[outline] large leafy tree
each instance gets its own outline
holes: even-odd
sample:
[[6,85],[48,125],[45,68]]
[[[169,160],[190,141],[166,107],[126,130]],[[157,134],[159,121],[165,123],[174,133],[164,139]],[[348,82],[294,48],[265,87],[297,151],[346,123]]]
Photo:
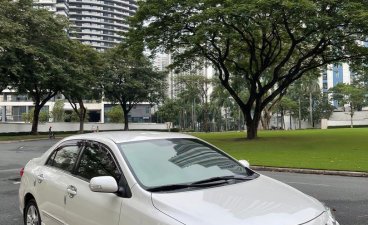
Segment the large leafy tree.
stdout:
[[87,110],[84,103],[84,100],[97,99],[100,97],[101,89],[98,83],[101,74],[102,62],[100,56],[96,50],[77,41],[71,40],[70,42],[68,54],[68,65],[66,69],[65,82],[66,82],[63,86],[62,93],[71,105],[73,110],[78,117],[80,125],[79,130],[80,134],[84,132],[84,124],[86,117]]
[[32,133],[36,134],[38,130],[39,115],[43,106],[59,92],[64,84],[65,66],[65,56],[68,50],[68,43],[69,39],[65,31],[67,27],[67,23],[64,17],[56,16],[46,10],[34,9],[30,0],[22,0],[15,3],[15,10],[12,18],[13,22],[21,27],[17,34],[18,43],[9,46],[3,52],[6,64],[2,63],[2,72],[10,76],[12,86],[20,93],[28,94],[34,100],[34,112],[32,122]]
[[[139,9],[133,21],[137,33],[143,36],[150,49],[163,49],[172,53],[175,63],[179,66],[200,58],[204,58],[211,62],[217,70],[219,79],[224,88],[229,92],[241,109],[246,121],[247,129],[247,138],[252,139],[257,137],[257,130],[263,109],[281,94],[293,83],[309,71],[331,63],[362,58],[367,55],[367,50],[359,46],[357,40],[365,40],[368,29],[368,13],[368,5],[365,0],[338,1],[322,0],[300,0],[296,1],[264,0],[214,0],[210,1],[202,0],[196,1],[168,0],[147,0],[139,2]],[[233,85],[235,79],[239,79],[250,95],[243,99]]]
[[105,97],[113,102],[119,103],[122,108],[124,116],[124,130],[129,130],[129,125],[128,114],[134,106],[141,102],[157,103],[164,97],[166,76],[165,74],[154,70],[148,58],[143,55],[143,51],[137,52],[136,46],[132,44],[131,47],[125,43],[113,49],[112,49],[105,54],[105,64],[103,68],[103,75],[101,82],[104,92]]
[[179,117],[181,109],[183,108],[183,106],[180,101],[181,100],[175,99],[170,99],[166,98],[162,103],[162,105],[160,105],[156,114],[157,121],[168,122],[172,122],[174,126],[176,125],[180,125]]
[[24,32],[24,26],[20,22],[20,16],[18,12],[18,3],[8,0],[1,0],[0,3],[0,91],[6,88],[10,83],[11,76],[16,74],[20,72],[21,63],[14,63],[14,58],[17,57],[14,51],[11,51],[12,49],[24,44],[24,40],[19,34]]

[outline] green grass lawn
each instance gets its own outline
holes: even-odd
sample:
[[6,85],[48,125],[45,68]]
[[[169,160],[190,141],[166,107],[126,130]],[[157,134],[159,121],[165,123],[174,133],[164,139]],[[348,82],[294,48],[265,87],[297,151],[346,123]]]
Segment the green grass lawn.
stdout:
[[258,140],[245,140],[245,133],[241,132],[211,133],[194,133],[194,135],[207,141],[224,150],[237,159],[247,159],[251,165],[302,168],[355,171],[361,171],[368,172],[368,128],[358,128],[354,129],[307,130],[293,131],[260,131]]

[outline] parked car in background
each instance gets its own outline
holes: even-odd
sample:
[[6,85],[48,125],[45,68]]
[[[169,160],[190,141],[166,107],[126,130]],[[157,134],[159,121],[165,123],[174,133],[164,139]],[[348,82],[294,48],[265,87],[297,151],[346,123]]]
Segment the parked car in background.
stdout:
[[54,225],[59,224],[80,225],[254,225],[338,225],[329,208],[313,198],[287,185],[251,170],[246,160],[238,161],[215,147],[195,137],[183,134],[173,133],[138,132],[100,132],[69,137],[60,141],[40,157],[30,161],[21,172],[22,177],[19,192],[20,211],[24,214],[24,225]]

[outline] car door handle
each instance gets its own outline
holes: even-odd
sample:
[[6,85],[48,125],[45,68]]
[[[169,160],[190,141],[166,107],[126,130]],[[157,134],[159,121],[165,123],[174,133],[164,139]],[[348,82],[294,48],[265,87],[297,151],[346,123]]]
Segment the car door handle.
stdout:
[[77,196],[77,188],[71,185],[69,185],[67,189],[68,196],[71,198],[73,198],[76,194]]
[[36,178],[38,182],[38,183],[42,183],[45,179],[44,175],[42,174],[37,175],[37,178]]

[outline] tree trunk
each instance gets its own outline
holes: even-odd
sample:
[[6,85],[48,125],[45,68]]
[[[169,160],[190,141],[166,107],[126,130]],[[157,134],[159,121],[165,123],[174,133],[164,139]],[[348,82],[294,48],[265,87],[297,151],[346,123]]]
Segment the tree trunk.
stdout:
[[228,112],[227,111],[227,107],[225,107],[225,131],[228,131],[228,121],[227,116]]
[[354,115],[353,106],[354,105],[350,104],[350,109],[351,123],[351,128],[353,128],[353,117]]
[[38,135],[38,129],[39,117],[40,111],[42,107],[37,103],[36,102],[34,109],[33,119],[32,123],[32,127],[31,134]]
[[313,117],[313,104],[312,93],[309,93],[309,101],[310,115],[310,123],[312,124],[312,128],[314,128]]
[[272,117],[272,115],[270,113],[268,108],[266,107],[263,111],[261,118],[261,123],[264,130],[269,130],[270,128],[270,121]]
[[86,117],[86,110],[87,112],[86,108],[85,108],[82,100],[80,100],[79,103],[80,108],[79,111],[79,133],[84,133],[84,121]]
[[281,116],[281,127],[284,131],[285,129],[285,122],[284,115],[284,111],[283,108],[280,112]]
[[290,111],[289,114],[289,130],[292,130],[292,115]]
[[124,131],[128,131],[129,129],[129,127],[128,122],[129,124],[128,117],[129,119],[128,114],[129,113],[127,109],[123,108],[124,116]]
[[84,122],[86,115],[86,111],[84,107],[82,108],[80,108],[79,117],[79,133],[84,133]]
[[206,132],[210,132],[209,121],[209,116],[208,103],[205,103],[204,106],[204,120],[203,131]]
[[260,123],[253,120],[248,121],[248,118],[247,120],[246,118],[247,122],[246,121],[247,129],[247,139],[251,140],[257,138],[258,127],[258,123]]

